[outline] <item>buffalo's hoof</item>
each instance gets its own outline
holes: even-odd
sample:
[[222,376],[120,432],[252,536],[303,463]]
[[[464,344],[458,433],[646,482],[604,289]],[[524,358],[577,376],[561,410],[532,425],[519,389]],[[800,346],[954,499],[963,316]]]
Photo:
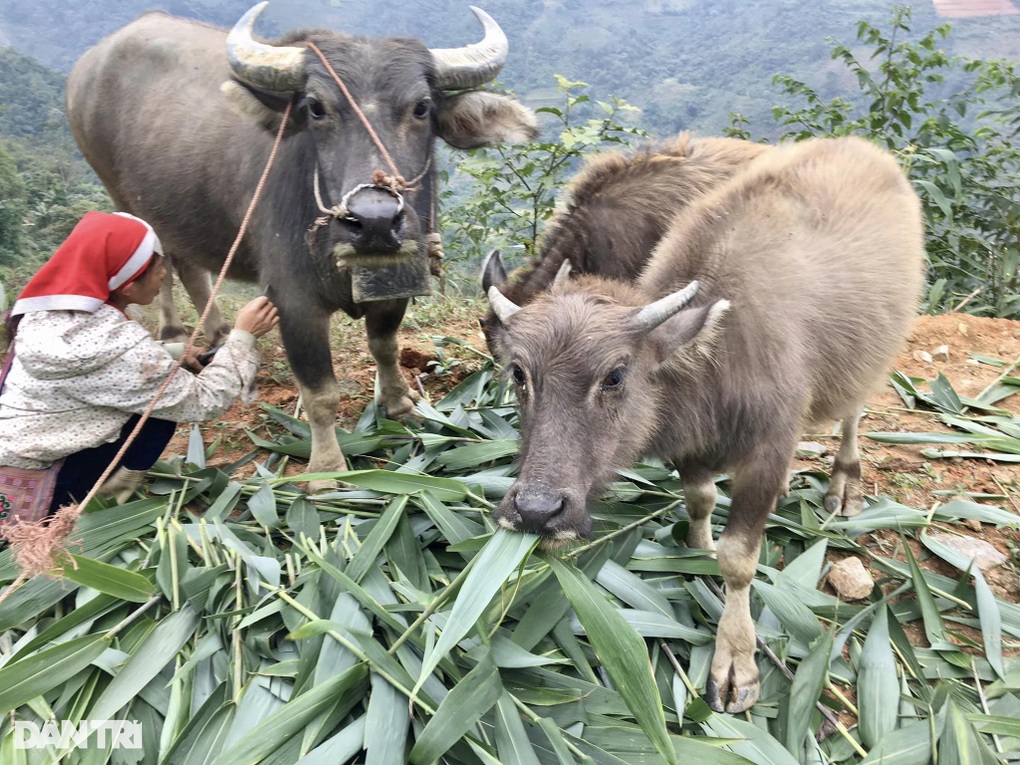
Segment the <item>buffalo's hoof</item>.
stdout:
[[421,398],[419,394],[413,391],[408,390],[403,395],[387,400],[377,402],[381,412],[387,419],[400,420],[413,419],[415,411],[415,405]]
[[722,686],[710,677],[707,682],[705,696],[705,700],[714,711],[735,714],[743,712],[752,707],[759,697],[760,685],[758,680],[743,686],[737,686],[728,678]]
[[835,493],[827,493],[824,498],[824,506],[826,511],[831,514],[837,514],[846,517],[858,515],[863,510],[863,500],[859,493],[850,493],[848,484],[847,490],[842,496]]
[[188,332],[182,328],[168,326],[160,329],[158,333],[159,339],[162,343],[186,343],[190,336]]

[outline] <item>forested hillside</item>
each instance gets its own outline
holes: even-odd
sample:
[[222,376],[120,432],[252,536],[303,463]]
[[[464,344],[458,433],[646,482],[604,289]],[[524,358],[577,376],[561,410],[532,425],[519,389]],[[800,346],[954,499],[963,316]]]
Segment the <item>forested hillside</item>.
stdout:
[[[506,29],[512,50],[503,74],[504,82],[534,105],[554,99],[553,74],[590,83],[595,93],[616,95],[643,109],[642,125],[653,132],[666,133],[688,128],[708,133],[721,131],[733,109],[755,117],[767,115],[773,99],[769,86],[771,76],[781,72],[807,81],[828,97],[853,84],[828,61],[827,35],[849,43],[859,18],[879,22],[888,17],[892,4],[887,0],[818,1],[788,0],[492,0],[481,4]],[[154,5],[173,13],[229,26],[251,4],[250,0],[94,0],[78,3],[48,3],[0,0],[0,29],[18,50],[64,72],[88,46]],[[462,0],[430,0],[407,3],[352,2],[348,0],[272,0],[257,30],[267,36],[298,26],[325,25],[365,35],[411,34],[434,46],[458,45],[476,40],[479,27]],[[949,52],[975,56],[1020,58],[1020,15],[958,19]],[[939,22],[929,1],[912,8],[917,29],[931,28]]]

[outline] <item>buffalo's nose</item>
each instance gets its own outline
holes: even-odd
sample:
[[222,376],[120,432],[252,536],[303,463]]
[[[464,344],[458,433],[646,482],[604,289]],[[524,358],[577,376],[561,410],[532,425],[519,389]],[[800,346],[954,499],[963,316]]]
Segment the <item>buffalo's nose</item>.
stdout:
[[359,189],[346,201],[347,215],[341,219],[341,224],[347,228],[351,243],[358,252],[389,252],[399,249],[401,245],[405,219],[404,208],[401,199],[384,190],[375,188]]
[[565,510],[565,501],[562,493],[545,488],[523,488],[514,497],[514,505],[521,521],[519,530],[532,533],[539,533],[551,531],[553,522]]

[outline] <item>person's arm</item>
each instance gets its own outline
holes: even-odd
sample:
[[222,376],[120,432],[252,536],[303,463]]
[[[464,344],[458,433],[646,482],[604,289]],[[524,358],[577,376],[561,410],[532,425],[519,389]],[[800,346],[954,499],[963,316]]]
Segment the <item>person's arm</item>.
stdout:
[[[240,396],[252,387],[259,364],[259,356],[255,346],[256,338],[268,332],[279,321],[276,309],[265,297],[253,300],[239,312],[234,329],[223,346],[210,363],[197,376],[181,369],[176,372],[170,385],[161,397],[152,413],[156,417],[180,422],[210,419],[221,414]],[[146,409],[168,375],[174,370],[176,363],[157,341],[146,338],[117,360],[82,380],[78,396],[87,403],[140,413]]]

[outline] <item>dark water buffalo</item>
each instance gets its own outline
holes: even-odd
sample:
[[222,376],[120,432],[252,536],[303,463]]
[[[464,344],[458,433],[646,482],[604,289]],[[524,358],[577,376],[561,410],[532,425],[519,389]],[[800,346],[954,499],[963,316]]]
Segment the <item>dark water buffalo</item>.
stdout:
[[752,163],[748,170],[695,202],[672,223],[636,284],[587,276],[561,284],[520,309],[491,286],[488,297],[501,322],[495,338],[501,360],[519,392],[523,436],[519,477],[493,516],[505,527],[543,534],[550,546],[588,536],[593,528],[586,501],[615,477],[615,471],[647,453],[672,460],[682,480],[690,522],[689,546],[713,549],[711,518],[716,498],[714,472],[733,469],[732,506],[716,552],[728,592],[706,695],[714,709],[735,712],[751,707],[758,695],[754,626],[749,609],[749,586],[755,572],[765,521],[786,485],[788,468],[801,432],[813,421],[843,419],[842,439],[825,502],[826,508],[849,515],[861,509],[860,461],[855,435],[864,398],[883,378],[914,314],[923,278],[923,230],[918,199],[892,156],[858,138],[815,140],[776,149]]
[[[635,281],[672,219],[689,204],[748,166],[754,158],[771,149],[766,145],[728,138],[679,136],[629,153],[616,151],[602,153],[588,160],[569,185],[566,194],[567,203],[551,219],[539,243],[537,260],[508,279],[498,259],[488,259],[483,269],[483,290],[499,282],[506,298],[521,306],[551,286],[566,264],[573,275],[593,274],[624,281]],[[492,309],[481,322],[492,351],[491,332],[498,323]]]
[[[355,302],[350,263],[366,265],[372,257],[424,259],[424,236],[434,200],[434,149],[437,136],[456,148],[473,148],[494,142],[527,140],[537,134],[533,114],[511,98],[475,89],[497,75],[509,50],[504,33],[486,13],[473,9],[485,28],[484,40],[465,48],[432,50],[412,38],[360,38],[322,29],[297,31],[269,45],[253,40],[251,30],[266,2],[246,12],[231,32],[159,12],[146,13],[87,52],[72,70],[68,84],[68,112],[75,139],[119,207],[151,222],[185,281],[199,284],[222,265],[265,164],[286,104],[294,106],[274,169],[229,276],[259,283],[280,309],[282,338],[308,412],[312,433],[311,471],[336,471],[346,466],[333,430],[339,397],[328,338],[329,318],[337,309],[365,319],[369,349],[377,362],[381,404],[392,418],[410,413],[414,398],[398,368],[396,332],[406,308],[407,298]],[[371,185],[376,171],[389,172],[379,150],[319,58],[305,43],[318,46],[373,126],[400,173],[412,183],[403,195]],[[317,176],[323,207],[344,206],[310,233],[322,213],[313,191]]]

